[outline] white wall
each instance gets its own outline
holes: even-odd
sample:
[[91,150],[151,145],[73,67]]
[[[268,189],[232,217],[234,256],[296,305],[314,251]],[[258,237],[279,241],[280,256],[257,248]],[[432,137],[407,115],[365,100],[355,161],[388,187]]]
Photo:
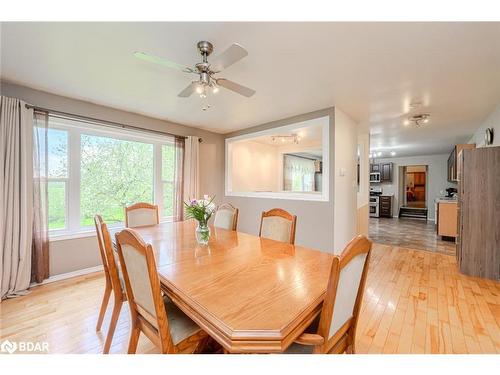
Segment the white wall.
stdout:
[[360,183],[359,190],[357,194],[357,208],[360,208],[368,204],[369,204],[369,186],[370,188],[369,179],[369,164],[370,142],[370,137],[369,133],[359,133],[358,136],[358,141],[360,165]]
[[334,147],[335,151],[334,174],[334,253],[339,254],[352,238],[356,235],[357,227],[357,156],[358,134],[357,124],[347,115],[337,108],[335,108],[335,140]]
[[251,140],[245,140],[232,143],[229,157],[231,160],[231,164],[232,188],[232,192],[251,192],[258,191],[263,192],[270,191],[274,192],[280,190],[280,175],[278,172],[280,169],[280,155],[276,146],[259,143]]
[[383,162],[393,162],[393,180],[389,183],[374,184],[373,186],[382,186],[384,194],[394,194],[393,203],[393,216],[397,216],[399,212],[399,206],[404,203],[399,201],[398,191],[401,177],[399,171],[399,167],[415,165],[428,165],[426,199],[427,197],[428,217],[429,220],[435,220],[434,203],[434,199],[442,194],[439,192],[449,187],[457,187],[456,183],[451,183],[447,181],[447,161],[450,154],[441,154],[439,155],[432,155],[395,158],[383,158],[374,160],[376,163]]
[[477,147],[490,147],[485,145],[484,136],[486,128],[494,128],[494,137],[492,146],[500,146],[500,103],[496,107],[484,121],[471,138],[468,143],[475,143]]

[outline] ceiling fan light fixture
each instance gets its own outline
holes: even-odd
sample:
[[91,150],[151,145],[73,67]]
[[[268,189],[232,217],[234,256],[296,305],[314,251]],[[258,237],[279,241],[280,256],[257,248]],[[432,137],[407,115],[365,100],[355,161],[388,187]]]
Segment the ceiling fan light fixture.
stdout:
[[430,119],[430,114],[426,113],[422,114],[416,114],[411,116],[406,120],[410,123],[412,123],[417,127],[419,127],[425,124],[429,123]]
[[219,92],[219,88],[218,87],[214,85],[212,89],[212,93],[216,94],[217,93]]

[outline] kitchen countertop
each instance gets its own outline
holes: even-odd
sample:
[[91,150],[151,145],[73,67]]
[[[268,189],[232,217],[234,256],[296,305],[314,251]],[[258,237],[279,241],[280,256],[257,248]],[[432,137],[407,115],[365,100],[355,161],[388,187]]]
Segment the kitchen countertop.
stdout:
[[452,203],[457,202],[457,198],[455,197],[451,198],[445,197],[439,197],[435,199],[435,203],[441,203],[439,202],[446,203]]

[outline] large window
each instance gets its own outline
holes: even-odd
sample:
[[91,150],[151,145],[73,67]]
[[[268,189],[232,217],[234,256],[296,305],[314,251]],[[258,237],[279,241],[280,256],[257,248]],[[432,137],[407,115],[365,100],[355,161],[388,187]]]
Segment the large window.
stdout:
[[70,234],[91,230],[94,224],[93,219],[95,214],[100,214],[109,225],[121,225],[124,221],[124,207],[137,202],[146,202],[159,204],[162,220],[170,220],[173,215],[174,200],[176,151],[173,137],[134,132],[128,130],[110,129],[99,126],[79,123],[78,121],[50,117],[47,145],[48,149],[48,218],[51,235]]
[[68,181],[68,132],[63,130],[49,129],[47,133],[47,146],[48,150],[47,155],[48,169],[48,198],[49,202],[48,211],[48,225],[49,229],[56,229],[61,230],[67,228],[67,203]]

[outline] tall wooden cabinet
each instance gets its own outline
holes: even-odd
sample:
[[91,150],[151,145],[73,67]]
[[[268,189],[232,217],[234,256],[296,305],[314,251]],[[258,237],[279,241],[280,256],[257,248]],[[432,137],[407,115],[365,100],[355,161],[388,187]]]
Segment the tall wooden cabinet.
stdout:
[[486,147],[474,149],[464,149],[459,156],[459,160],[458,217],[457,258],[459,266],[461,272],[470,275],[498,280],[500,279],[500,147]]
[[447,167],[447,180],[450,182],[458,182],[458,172],[460,168],[458,164],[460,154],[462,150],[467,149],[471,149],[475,148],[475,144],[456,144],[448,158]]

